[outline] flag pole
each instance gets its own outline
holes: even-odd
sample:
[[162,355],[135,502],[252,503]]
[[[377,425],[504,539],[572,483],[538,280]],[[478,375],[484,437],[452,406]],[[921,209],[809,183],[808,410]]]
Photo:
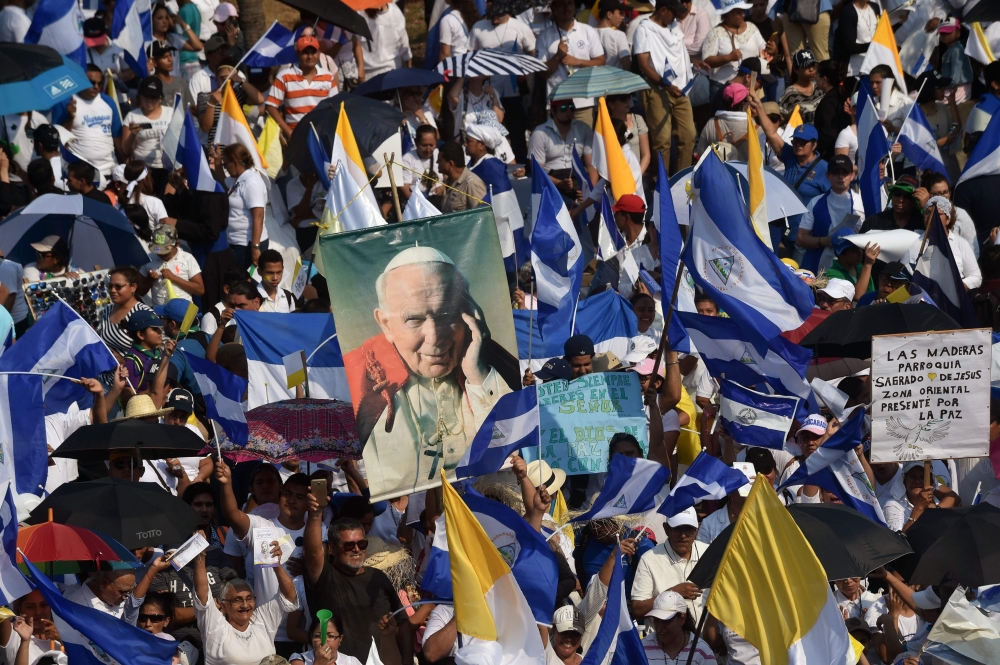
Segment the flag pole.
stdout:
[[687,660],[686,665],[691,665],[698,641],[703,630],[704,625],[709,614],[706,601],[706,606],[703,607],[701,617],[696,628],[692,641]]
[[528,354],[529,370],[532,357],[533,320],[533,313],[537,304],[534,275],[532,271],[531,293],[532,299],[532,307],[529,307],[529,325],[528,348]]
[[391,156],[383,153],[384,162],[387,169],[391,187],[392,196],[397,217],[397,222],[402,222],[402,215],[392,167],[394,162],[395,152]]
[[[900,133],[912,113],[913,108],[918,104],[915,100],[908,109],[903,121],[900,126]],[[918,90],[917,97],[914,99],[918,99],[923,89],[926,84],[928,79],[925,79]],[[896,139],[898,141],[899,134],[897,132]]]
[[576,298],[572,315],[571,324],[570,336],[573,336],[575,333],[575,324],[579,302],[579,293],[578,291]]
[[263,42],[264,38],[268,33],[279,21],[274,20],[267,30],[263,34],[259,40],[249,49],[247,51],[236,64],[224,80],[218,87],[220,89],[225,85],[236,72],[239,66],[243,64],[243,63],[250,54],[255,52],[255,49]]
[[925,223],[925,231],[918,254],[917,260],[918,262],[924,252],[928,239],[930,226],[937,212],[937,204],[934,204],[930,210],[930,214],[927,221]]

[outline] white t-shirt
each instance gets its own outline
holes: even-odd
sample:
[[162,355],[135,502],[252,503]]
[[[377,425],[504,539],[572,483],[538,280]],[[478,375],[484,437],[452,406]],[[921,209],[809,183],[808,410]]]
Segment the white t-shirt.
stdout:
[[[689,559],[683,559],[670,547],[669,542],[660,543],[653,549],[648,551],[641,557],[633,583],[631,598],[632,601],[653,599],[661,593],[685,581],[708,546],[696,540],[692,544],[691,553]],[[696,621],[699,619],[707,596],[707,592],[697,599],[686,601],[689,609]]]
[[724,505],[703,519],[700,526],[695,540],[706,545],[710,545],[714,540],[730,523],[728,507]]
[[[80,411],[75,402],[66,413],[55,413],[45,416],[46,444],[55,451],[70,435],[81,427],[92,424],[91,413],[90,409]],[[45,485],[46,492],[50,493],[60,486],[78,478],[78,464],[76,459],[52,458],[55,464],[48,467],[48,473]]]
[[402,62],[413,60],[406,28],[406,20],[401,10],[393,3],[389,3],[372,18],[364,11],[358,12],[367,23],[372,36],[371,40],[360,36],[366,80],[394,69],[402,69]]
[[[149,224],[150,230],[155,230],[155,227],[161,223],[161,220],[169,216],[161,199],[157,197],[138,192],[138,204],[144,208],[149,218]],[[120,199],[119,204],[120,209],[123,203]],[[144,244],[144,249],[148,246]]]
[[[227,181],[230,186],[229,201],[230,206],[227,236],[229,244],[237,246],[247,246],[251,240],[252,227],[251,210],[255,208],[265,208],[267,203],[267,189],[261,176],[253,169],[246,169],[234,183]],[[268,236],[265,224],[260,237],[260,241],[266,240]]]
[[642,21],[636,31],[633,40],[633,51],[636,56],[643,53],[648,53],[651,67],[669,84],[684,90],[693,78],[691,63],[684,41],[684,34],[678,21],[674,21],[670,26],[662,27],[652,20]]
[[[490,48],[510,53],[530,54],[536,50],[536,37],[531,27],[522,21],[510,17],[506,22],[494,26],[489,19],[480,20],[474,24],[470,33],[469,44],[470,50]],[[516,78],[512,76],[493,76],[490,81],[500,98],[520,95],[516,86]]]
[[403,155],[402,163],[410,169],[404,173],[404,177],[411,186],[418,186],[425,197],[436,184],[422,178],[420,174],[428,173],[437,180],[443,181],[443,177],[438,173],[437,168],[438,150],[435,149],[433,155],[430,159],[421,159],[415,148]]
[[[196,275],[201,273],[200,266],[194,257],[179,247],[175,256],[165,261],[159,257],[141,267],[140,272],[143,276],[147,276],[152,269],[159,272],[169,271],[184,280],[189,281]],[[171,299],[168,291],[166,279],[162,276],[154,282],[150,290],[150,294],[154,305],[164,305]],[[176,298],[192,301],[192,295],[176,284],[172,284]]]
[[[714,28],[709,33],[702,45],[702,60],[718,55],[726,55],[733,52],[735,43],[735,48],[740,50],[744,59],[757,56],[766,48],[766,42],[755,25],[747,21],[746,28],[741,34],[733,35],[721,25]],[[720,83],[725,83],[736,77],[740,62],[729,61],[711,70],[710,75],[711,80]]]
[[[50,652],[51,640],[37,638],[33,636],[28,647],[28,665],[34,665],[45,655]],[[19,648],[22,642],[20,635],[11,629],[11,635],[3,651],[6,662],[10,665],[14,665]],[[56,652],[59,648],[59,642],[56,642]]]
[[[859,10],[855,5],[855,10],[857,13],[857,23],[856,44],[867,44],[871,43],[879,20],[879,16],[877,16],[871,6],[867,6],[864,10]],[[851,54],[848,66],[848,76],[859,76],[866,55],[865,53]]]
[[[982,275],[971,246],[968,241],[955,233],[949,233],[948,240],[958,270],[963,282],[968,289],[974,289],[982,284]],[[904,264],[914,268],[920,252],[923,239],[919,239],[912,244],[903,260]]]
[[0,262],[0,283],[7,287],[14,296],[14,302],[12,306],[11,316],[14,322],[17,323],[25,319],[28,313],[28,308],[24,296],[22,288],[23,284],[24,270],[22,266],[18,263],[8,259],[2,259]]
[[[539,34],[537,42],[538,57],[544,61],[548,61],[555,56],[558,51],[560,42],[565,40],[568,44],[568,55],[583,60],[591,60],[604,55],[604,49],[596,29],[575,20],[573,25],[568,31],[564,31],[553,23],[548,26]],[[569,68],[564,64],[560,64],[547,80],[547,95],[551,93],[553,89],[570,75]],[[574,98],[574,104],[577,109],[594,107],[594,98]]]
[[458,11],[452,10],[443,16],[440,22],[440,43],[450,45],[452,55],[467,53],[469,50],[469,31]]
[[131,110],[126,116],[123,123],[126,127],[131,124],[151,125],[150,129],[142,129],[137,133],[132,153],[132,158],[143,162],[151,168],[164,168],[161,142],[170,123],[173,113],[173,109],[167,106],[161,106],[159,117],[155,118],[150,118],[144,115],[140,109]]
[[[454,607],[451,605],[437,605],[428,617],[423,637],[423,644],[429,638],[444,628],[454,618]],[[480,641],[475,638],[462,634],[461,639],[463,647],[475,642]],[[457,647],[458,640],[456,639],[447,655],[449,657],[454,658],[457,652]]]
[[23,43],[32,21],[28,16],[24,8],[9,5],[0,10],[0,42]]
[[99,95],[88,101],[75,94],[76,108],[72,128],[74,138],[68,145],[72,152],[98,169],[104,177],[108,178],[116,165],[114,154],[113,128],[116,111],[108,104],[103,95]]
[[631,56],[626,34],[622,31],[615,28],[607,27],[605,28],[597,28],[606,60],[605,65],[612,67],[619,67],[622,59]]
[[856,162],[856,155],[858,148],[858,142],[856,125],[852,125],[847,127],[840,131],[835,141],[835,149],[842,148],[847,148],[849,157]]
[[[303,537],[305,527],[297,530],[289,530],[280,523],[278,517],[268,518],[250,512],[248,516],[250,520],[250,527],[246,535],[242,540],[232,537],[228,538],[224,547],[224,553],[236,556],[242,556],[244,559],[247,581],[252,584],[257,570],[253,564],[253,549],[248,545],[253,538],[253,528],[273,528],[289,536],[293,545],[299,538]],[[283,564],[289,558],[302,558],[304,549],[300,546],[294,546],[289,555],[283,558]],[[326,536],[326,528],[324,525],[323,529],[324,541]]]

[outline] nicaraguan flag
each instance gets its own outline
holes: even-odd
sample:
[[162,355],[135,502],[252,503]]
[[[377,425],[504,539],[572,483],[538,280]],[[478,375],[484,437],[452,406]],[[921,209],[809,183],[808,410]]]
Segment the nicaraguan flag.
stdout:
[[537,315],[537,324],[543,339],[552,335],[565,324],[571,321],[573,311],[579,298],[584,265],[581,242],[561,196],[553,183],[538,163],[532,158],[533,176],[543,180],[537,218],[530,239],[530,255],[536,283]]
[[[48,458],[46,453],[44,425],[39,387],[34,394],[17,394],[16,408],[25,410],[37,419],[36,426],[41,436],[35,440],[18,439],[11,429],[9,421],[17,418],[10,406],[16,406],[9,401],[10,393],[4,391],[5,407],[0,415],[0,496],[4,497],[0,503],[0,540],[4,548],[0,555],[0,603],[8,604],[31,591],[31,587],[15,565],[18,528],[17,510],[15,500],[15,479],[19,471],[19,457],[28,454],[34,446],[41,453],[42,469],[40,484],[44,485]],[[38,377],[24,377],[38,382]],[[18,456],[14,455],[14,447],[18,447]],[[33,494],[38,492],[37,487],[30,490]],[[15,378],[4,376],[0,379]]]
[[736,442],[743,445],[782,449],[797,410],[799,398],[765,394],[748,389],[732,381],[724,379],[720,383],[720,414],[726,430]]
[[929,170],[947,176],[947,171],[944,165],[934,132],[931,128],[919,104],[914,104],[907,119],[901,129],[897,140],[901,144],[904,155],[921,170]]
[[1000,172],[1000,113],[994,113],[989,123],[972,152],[964,169],[955,186],[967,180],[986,175],[994,175]]
[[969,604],[989,611],[996,612],[1000,611],[1000,584],[979,587],[977,597]]
[[456,468],[456,478],[463,478],[484,475],[497,472],[511,453],[523,447],[539,445],[540,421],[536,386],[528,386],[521,390],[504,395],[497,402],[479,429]]
[[146,56],[145,45],[147,40],[143,28],[143,21],[141,15],[142,8],[140,0],[119,0],[115,3],[111,36],[114,41],[123,51],[124,60],[140,79],[147,77],[149,73]]
[[[669,182],[665,170],[662,158],[658,153],[658,182],[654,193],[653,220],[659,239],[659,256],[661,264],[661,298],[671,298],[675,285],[683,244],[683,240],[679,227]],[[690,354],[690,344],[685,330],[678,317],[675,315],[671,317],[668,334],[671,349]],[[693,283],[690,297],[683,287],[679,289],[677,302],[663,303],[664,313],[670,305],[681,310],[681,297],[689,297],[693,300]],[[681,276],[682,280],[690,279],[685,270]],[[694,309],[692,301],[690,309]]]
[[164,152],[164,156],[174,167],[184,167],[188,185],[193,191],[224,192],[223,188],[213,176],[199,138],[193,117],[187,111],[180,94],[176,94],[170,123],[161,142]]
[[742,326],[756,330],[767,340],[783,332],[799,328],[813,310],[814,298],[811,289],[789,269],[758,237],[750,221],[748,212],[733,176],[715,153],[709,153],[694,172],[692,184],[695,193],[690,236],[683,253],[684,264],[690,268],[692,277],[732,319]]
[[630,616],[626,600],[623,567],[615,564],[609,581],[606,605],[600,626],[591,644],[583,658],[581,665],[640,665],[648,662],[636,628]]
[[805,461],[781,486],[804,484],[801,479],[815,473],[829,465],[848,451],[853,450],[861,441],[864,416],[864,407],[858,407],[852,411],[845,423],[816,450]]
[[0,528],[2,528],[2,536],[3,551],[0,555],[0,601],[7,606],[15,600],[31,592],[31,587],[15,565],[18,529],[17,511],[13,493],[14,484],[12,479],[8,479],[0,488],[4,498],[0,504]]
[[[611,351],[621,358],[628,352],[630,339],[638,335],[637,320],[629,302],[613,291],[605,291],[580,301],[577,307],[576,333],[588,335],[595,344],[595,353]],[[536,318],[537,313],[526,310],[513,310],[515,331],[522,374],[529,366],[533,372],[537,371],[551,358],[564,356],[563,344],[570,335],[571,320],[567,318],[560,327],[543,339],[539,332]],[[529,327],[530,331],[530,356],[529,351]]]
[[914,30],[905,40],[900,47],[899,54],[900,62],[905,72],[916,79],[927,70],[932,69],[931,56],[934,50],[939,45],[939,36],[936,30],[929,32],[922,30]]
[[230,440],[240,446],[246,446],[248,439],[248,426],[242,406],[243,396],[248,387],[248,381],[237,376],[213,362],[189,354],[185,354],[206,403],[206,414],[221,426]]
[[[535,621],[544,625],[550,625],[552,620],[553,602],[559,577],[557,560],[543,536],[529,525],[517,512],[498,502],[483,496],[467,484],[462,499],[486,533],[510,569],[530,608]],[[439,598],[450,600],[454,598],[445,515],[440,515],[437,520],[431,549],[421,586]]]
[[25,558],[25,563],[36,586],[50,607],[69,661],[77,665],[164,665],[169,664],[177,648],[177,642],[161,639],[139,628],[96,609],[77,604],[65,599],[52,582],[29,561]]
[[349,402],[351,398],[332,314],[285,314],[245,311],[236,311],[235,318],[247,356],[250,388],[249,397],[249,409],[265,404],[294,398],[294,389],[287,388],[283,357],[301,351],[306,353],[311,398],[338,399]]
[[[14,488],[18,494],[39,494],[47,479],[48,465],[42,389],[44,376],[32,375],[0,374],[0,483],[14,479]],[[0,570],[0,584],[4,578]],[[61,383],[70,383],[62,379]]]
[[594,501],[590,510],[571,521],[578,522],[646,512],[656,508],[662,498],[658,498],[666,487],[670,476],[670,468],[649,460],[616,455],[612,458],[602,490]]
[[746,475],[738,469],[734,469],[706,452],[702,451],[691,464],[684,475],[680,477],[658,510],[662,514],[669,518],[706,499],[720,500],[730,493],[750,483]]
[[310,124],[310,131],[308,134],[307,142],[308,150],[320,182],[325,190],[329,190],[331,184],[329,175],[331,163],[329,154],[326,149],[322,144],[314,127]]
[[612,201],[607,189],[602,193],[601,204],[601,218],[598,233],[598,240],[597,253],[598,257],[605,261],[609,260],[625,247],[625,241],[617,227],[612,209]]
[[441,213],[423,194],[419,187],[415,186],[411,188],[411,195],[403,210],[403,221],[410,221],[440,215]]
[[[83,38],[82,25],[84,17],[76,0],[39,0],[34,6],[34,11],[30,27],[25,36],[25,43],[49,46],[78,64],[85,69],[87,65],[86,47]],[[143,76],[149,75],[147,71]]]
[[759,386],[764,382],[780,394],[801,397],[805,402],[811,398],[811,388],[804,378],[811,356],[809,351],[778,336],[768,340],[730,319],[711,317],[683,312],[676,312],[709,372],[715,378],[719,379],[723,376],[744,386]]
[[938,307],[950,316],[963,327],[970,328],[979,327],[979,321],[961,278],[944,226],[936,218],[931,220],[927,234],[927,243],[914,268],[913,283],[922,288]]
[[[470,169],[487,184],[489,191],[489,202],[492,206],[500,238],[502,251],[508,273],[515,271],[520,264],[527,260],[527,245],[525,240],[524,219],[509,177],[506,164],[501,160],[491,155],[487,155]],[[501,230],[504,225],[510,230]]]
[[250,67],[267,68],[297,62],[297,55],[295,49],[296,34],[274,21],[270,27],[244,58],[244,64]]
[[863,76],[860,81],[856,111],[858,140],[857,163],[863,204],[866,215],[873,215],[882,211],[885,206],[885,202],[879,170],[879,164],[884,157],[889,154],[890,149],[883,125],[879,122],[878,114],[868,78]]
[[[17,353],[5,353],[0,359],[0,371],[14,371],[33,372],[41,374],[58,374],[75,378],[95,378],[118,367],[118,362],[93,328],[63,301],[55,303],[18,341]],[[61,379],[42,376],[42,392],[46,413],[65,412],[75,401],[82,410],[90,407],[93,402],[92,394],[80,385]]]

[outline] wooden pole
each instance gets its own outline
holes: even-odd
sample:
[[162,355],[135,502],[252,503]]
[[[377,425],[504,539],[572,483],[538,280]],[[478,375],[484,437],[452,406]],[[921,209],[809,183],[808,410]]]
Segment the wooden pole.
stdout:
[[389,157],[383,152],[386,167],[388,170],[388,175],[390,180],[392,196],[397,217],[397,222],[402,222],[402,215],[392,167],[395,155],[393,152]]
[[924,488],[928,488],[932,487],[932,460],[924,460]]

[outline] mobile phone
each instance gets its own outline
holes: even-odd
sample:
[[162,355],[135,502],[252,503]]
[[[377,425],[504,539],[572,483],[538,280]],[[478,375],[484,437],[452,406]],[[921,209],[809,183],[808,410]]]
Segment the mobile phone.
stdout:
[[311,493],[315,496],[320,507],[325,507],[328,503],[329,498],[328,496],[327,483],[326,479],[321,478],[311,480]]
[[150,123],[137,123],[138,127],[142,130],[145,130],[152,129],[152,124]]
[[757,72],[751,71],[750,75],[749,88],[752,95],[755,91],[755,87],[757,79]]

